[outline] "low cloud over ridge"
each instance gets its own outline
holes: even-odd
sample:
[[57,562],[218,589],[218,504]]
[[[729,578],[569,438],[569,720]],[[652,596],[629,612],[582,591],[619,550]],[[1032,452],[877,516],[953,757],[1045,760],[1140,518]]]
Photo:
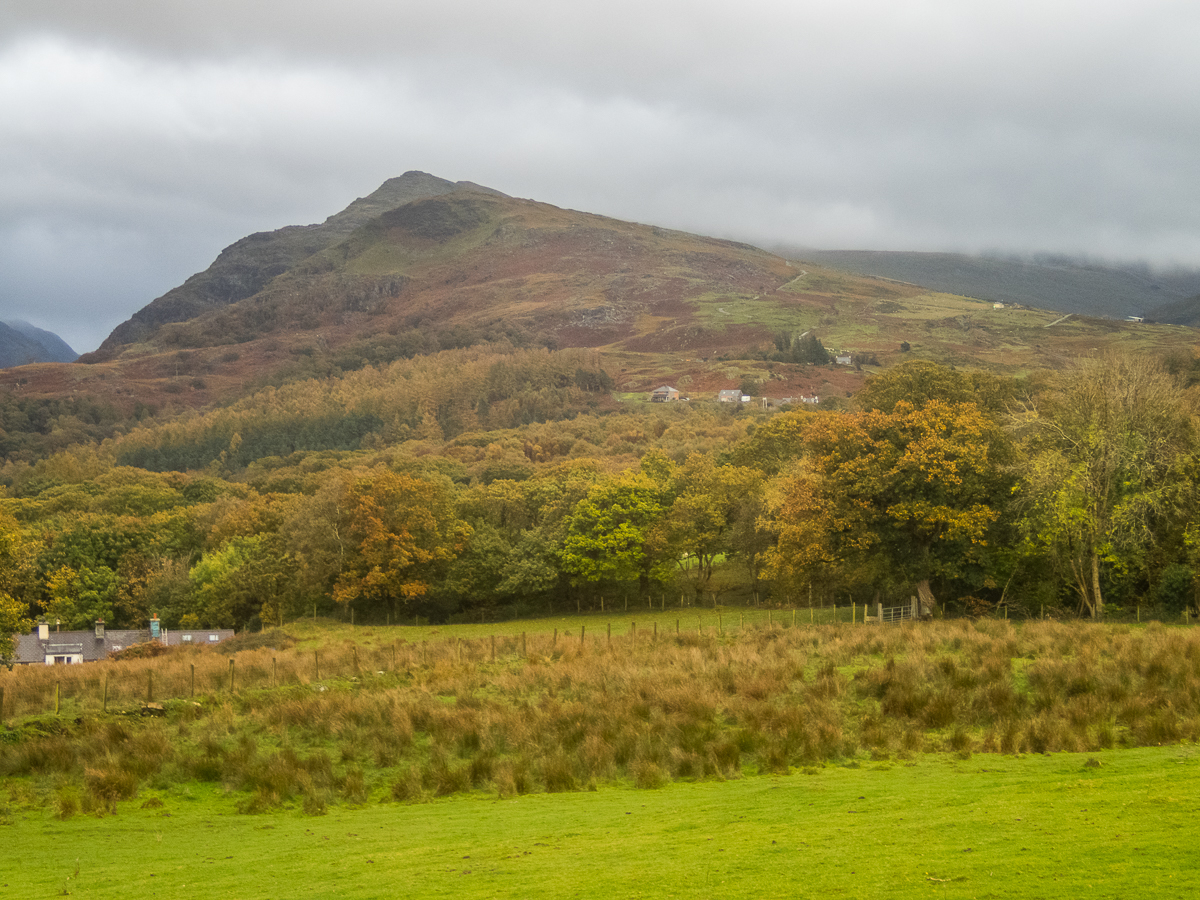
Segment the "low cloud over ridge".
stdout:
[[857,248],[1069,253],[1200,266],[1200,184],[1194,162],[1200,123],[1192,112],[1200,9],[1176,3],[708,3],[405,3],[293,4],[16,2],[0,13],[0,316],[25,317],[87,351],[133,311],[209,263],[220,249],[249,232],[320,220],[404,170],[416,168],[565,206],[762,243]]

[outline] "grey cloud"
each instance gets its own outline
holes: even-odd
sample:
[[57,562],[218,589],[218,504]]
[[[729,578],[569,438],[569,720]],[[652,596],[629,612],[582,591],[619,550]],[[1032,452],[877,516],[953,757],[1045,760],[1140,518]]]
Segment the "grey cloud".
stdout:
[[251,231],[317,220],[411,167],[575,208],[761,242],[869,248],[1072,252],[1200,265],[1200,190],[1195,151],[1200,130],[1191,94],[1200,77],[1200,7],[1175,2],[808,2],[465,2],[274,3],[8,0],[0,14],[0,311],[48,327],[26,305],[66,323],[77,349],[88,350],[129,313],[210,261],[222,247]]

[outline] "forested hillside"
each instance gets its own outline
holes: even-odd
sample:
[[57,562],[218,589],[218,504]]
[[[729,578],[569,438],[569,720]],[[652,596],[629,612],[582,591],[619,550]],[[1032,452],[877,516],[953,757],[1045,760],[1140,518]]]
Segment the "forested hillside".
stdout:
[[167,625],[257,627],[316,612],[379,622],[417,616],[438,620],[618,604],[808,603],[893,602],[918,594],[930,602],[974,614],[1002,604],[1027,615],[1043,608],[1094,616],[1139,602],[1177,611],[1195,602],[1196,439],[1189,368],[1172,374],[1154,361],[1118,355],[1083,362],[1054,377],[1027,379],[963,372],[915,360],[873,377],[849,409],[769,412],[720,403],[612,404],[595,356],[583,351],[527,351],[506,355],[456,350],[430,358],[260,391],[236,405],[137,428],[96,445],[79,444],[34,462],[11,461],[4,466],[0,550],[9,621],[43,615],[78,628],[97,619],[134,626],[156,613]]
[[[314,250],[281,232],[247,241],[197,283],[214,286],[237,258],[263,275],[251,291],[176,322],[148,308],[154,326],[135,344],[117,334],[90,362],[5,371],[0,400],[0,608],[6,632],[41,616],[77,627],[97,620],[134,627],[156,614],[168,625],[257,627],[315,613],[379,622],[416,616],[437,621],[622,604],[899,603],[919,595],[926,609],[1107,616],[1141,604],[1178,612],[1197,599],[1195,333],[1017,309],[826,270],[799,268],[756,248],[588,215],[433,179],[433,194],[405,200],[409,175],[316,227],[326,243]],[[671,385],[683,399],[649,404],[649,390]],[[716,402],[718,389],[749,402]]]

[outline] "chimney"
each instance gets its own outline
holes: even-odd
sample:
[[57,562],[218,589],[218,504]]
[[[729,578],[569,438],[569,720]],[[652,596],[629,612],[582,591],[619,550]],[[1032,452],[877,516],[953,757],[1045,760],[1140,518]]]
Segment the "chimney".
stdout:
[[95,636],[96,640],[103,640],[105,635],[105,624],[102,617],[95,622]]
[[160,623],[157,614],[154,614],[150,623],[151,640],[157,640],[160,638]]
[[39,641],[45,641],[49,639],[49,626],[47,622],[42,621],[37,624],[37,633]]

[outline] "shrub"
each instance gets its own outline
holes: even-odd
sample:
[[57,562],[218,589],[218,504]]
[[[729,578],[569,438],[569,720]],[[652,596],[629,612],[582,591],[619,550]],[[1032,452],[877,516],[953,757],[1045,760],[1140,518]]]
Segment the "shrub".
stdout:
[[78,813],[80,804],[78,790],[73,784],[61,784],[54,792],[54,809],[56,818],[63,820],[71,818]]
[[136,795],[138,784],[136,776],[117,767],[85,769],[84,783],[86,792],[85,798],[93,801],[92,808],[96,810],[106,810],[115,812],[117,801],[130,799]]
[[149,659],[163,656],[174,652],[173,648],[168,647],[160,642],[152,640],[140,643],[132,644],[118,651],[113,651],[108,654],[110,659],[117,660]]
[[403,770],[398,778],[392,782],[390,789],[391,796],[394,800],[405,802],[416,800],[422,796],[422,783],[419,770],[415,767],[409,766]]
[[557,752],[547,757],[543,763],[542,770],[542,780],[548,792],[558,792],[571,791],[576,788],[576,780],[570,760],[563,753]]
[[342,783],[342,796],[350,802],[359,804],[365,803],[368,798],[366,783],[363,771],[357,767],[351,767],[347,771]]
[[658,789],[665,785],[669,780],[667,773],[651,760],[640,759],[633,764],[632,771],[633,780],[636,787],[643,789]]

